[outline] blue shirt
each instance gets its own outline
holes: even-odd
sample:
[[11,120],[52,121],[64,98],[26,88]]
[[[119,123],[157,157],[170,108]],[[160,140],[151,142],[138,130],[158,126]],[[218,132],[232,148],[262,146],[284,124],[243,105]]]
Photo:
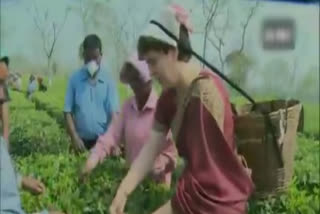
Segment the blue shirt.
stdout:
[[94,140],[106,131],[112,119],[112,114],[118,111],[119,103],[117,89],[113,80],[105,69],[101,67],[97,74],[95,83],[93,84],[89,82],[90,76],[85,66],[83,66],[70,77],[66,93],[65,100],[64,112],[72,114],[75,124],[76,131],[81,138],[85,140]]
[[27,91],[30,93],[31,93],[35,92],[37,88],[37,84],[36,80],[33,80],[33,81],[29,83]]
[[[1,184],[0,189],[1,193],[0,194],[0,213],[3,214],[25,214],[25,213],[22,209],[19,191],[18,190],[18,181],[16,173],[14,169],[13,164],[9,155],[6,144],[6,143],[1,136],[0,139],[0,159],[1,157],[0,164],[1,162],[0,171]],[[40,213],[41,214],[47,214],[49,213],[45,210]]]

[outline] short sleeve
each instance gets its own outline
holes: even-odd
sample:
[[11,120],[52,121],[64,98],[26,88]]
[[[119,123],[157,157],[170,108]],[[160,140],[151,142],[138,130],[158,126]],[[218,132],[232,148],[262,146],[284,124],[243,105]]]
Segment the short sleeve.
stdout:
[[163,132],[167,132],[170,128],[170,127],[175,115],[177,107],[176,106],[176,91],[173,89],[168,89],[170,90],[163,91],[161,95],[158,100],[155,115],[155,119],[153,129],[159,131]]
[[64,112],[69,113],[71,113],[73,111],[74,101],[75,92],[73,82],[73,77],[69,77],[71,78],[69,79],[67,88],[65,97]]
[[0,104],[2,104],[10,101],[10,97],[9,94],[8,89],[4,80],[1,80],[0,83]]
[[107,103],[109,112],[112,114],[118,112],[119,110],[119,100],[117,88],[115,83],[112,78],[108,83]]

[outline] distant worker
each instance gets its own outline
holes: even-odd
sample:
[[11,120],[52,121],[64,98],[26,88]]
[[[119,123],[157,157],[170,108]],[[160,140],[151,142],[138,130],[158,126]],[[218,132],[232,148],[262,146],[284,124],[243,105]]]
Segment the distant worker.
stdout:
[[8,83],[10,88],[12,88],[12,90],[21,91],[22,91],[22,81],[21,74],[19,73],[10,73],[8,79]]
[[36,90],[37,88],[37,82],[35,76],[32,74],[31,73],[29,80],[29,82],[27,90],[27,98],[30,99],[31,99],[32,95]]
[[43,78],[42,77],[38,77],[38,83],[39,91],[44,92],[48,91],[47,90],[47,86],[44,85]]

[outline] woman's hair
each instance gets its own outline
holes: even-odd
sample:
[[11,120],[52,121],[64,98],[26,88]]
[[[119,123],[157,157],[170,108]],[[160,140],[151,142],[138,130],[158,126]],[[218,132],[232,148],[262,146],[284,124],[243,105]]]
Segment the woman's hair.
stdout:
[[100,38],[95,34],[91,34],[87,36],[86,36],[84,40],[81,44],[79,50],[79,54],[80,58],[83,58],[85,49],[86,50],[93,49],[99,49],[102,54],[102,43]]
[[1,62],[3,62],[7,65],[5,66],[9,66],[9,64],[10,62],[9,57],[5,56],[1,58],[0,61]]
[[[138,41],[138,50],[139,56],[143,55],[151,50],[163,52],[167,54],[169,50],[174,49],[175,47],[166,43],[162,41],[149,36],[141,36]],[[187,50],[191,50],[191,45],[187,28],[183,25],[180,25],[180,30],[178,48],[177,46],[178,52],[178,60],[188,62],[191,58],[191,52]]]

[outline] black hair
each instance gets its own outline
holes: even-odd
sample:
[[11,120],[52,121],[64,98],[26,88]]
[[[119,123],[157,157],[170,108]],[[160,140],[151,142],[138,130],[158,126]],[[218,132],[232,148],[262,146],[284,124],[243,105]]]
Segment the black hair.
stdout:
[[95,34],[89,34],[91,35],[87,35],[81,45],[80,44],[79,54],[81,58],[84,56],[84,51],[90,49],[99,49],[99,50],[102,54],[102,43],[100,38]]
[[3,62],[7,65],[5,66],[9,66],[9,62],[10,63],[9,57],[5,56],[1,58],[0,57],[0,62]]

